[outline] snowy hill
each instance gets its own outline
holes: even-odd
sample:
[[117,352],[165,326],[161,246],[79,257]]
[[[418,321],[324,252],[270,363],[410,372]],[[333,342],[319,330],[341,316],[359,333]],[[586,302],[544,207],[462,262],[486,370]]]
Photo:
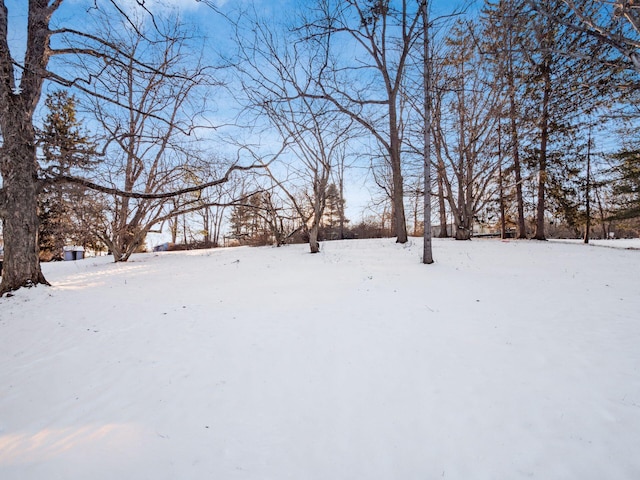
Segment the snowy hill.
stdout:
[[18,291],[14,297],[0,299],[0,478],[4,480],[251,479],[383,480],[436,479],[640,479],[640,323],[640,251],[561,243],[435,240],[433,266],[420,264],[421,241],[402,246],[388,240],[325,242],[319,255],[309,255],[304,245],[275,248],[244,248],[137,255],[127,264],[113,264],[109,257],[43,265],[46,276],[55,286]]

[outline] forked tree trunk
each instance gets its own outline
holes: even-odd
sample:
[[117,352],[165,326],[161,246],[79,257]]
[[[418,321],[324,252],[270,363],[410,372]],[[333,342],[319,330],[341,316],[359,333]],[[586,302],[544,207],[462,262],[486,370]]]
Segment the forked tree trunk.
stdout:
[[456,223],[456,227],[455,238],[457,240],[471,240],[471,233],[470,222],[468,221],[468,217],[461,219]]
[[309,239],[310,253],[319,253],[320,249],[320,246],[318,240],[318,225],[313,225],[309,230]]
[[[440,228],[438,235],[439,238],[448,238],[449,234],[447,224],[446,199],[447,195],[445,191],[444,166],[441,156],[441,148],[439,136],[435,134],[434,139],[434,145],[438,161],[437,166],[438,201],[439,210]],[[436,109],[436,115],[440,116],[440,111]],[[441,121],[437,117],[436,122]]]

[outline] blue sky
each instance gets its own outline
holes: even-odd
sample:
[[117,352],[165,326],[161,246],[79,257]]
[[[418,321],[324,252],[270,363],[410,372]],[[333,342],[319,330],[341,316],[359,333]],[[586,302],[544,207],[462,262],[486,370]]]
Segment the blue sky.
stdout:
[[[230,48],[232,40],[229,28],[208,4],[194,0],[145,0],[145,4],[151,12],[165,14],[174,10],[180,13],[185,22],[194,24],[209,39],[214,59],[217,51],[224,50],[228,43]],[[301,2],[294,0],[210,0],[210,2],[224,12],[230,14],[239,8],[250,5],[268,18],[276,20],[293,11],[295,6],[300,6]],[[18,62],[22,61],[26,36],[27,0],[4,0],[9,12],[10,24],[9,36],[12,53]],[[64,26],[80,28],[91,20],[91,8],[96,0],[65,0],[53,18],[51,27]],[[352,211],[348,213],[355,222],[359,220],[360,212],[371,197],[364,184],[367,180],[359,175],[363,172],[353,172],[357,178],[352,178],[351,191],[347,193],[349,198],[347,205]],[[456,2],[441,0],[436,0],[432,5],[435,15],[443,11],[450,12]],[[220,106],[218,117],[224,119],[226,104],[231,101],[221,96],[216,99]],[[121,0],[117,3],[124,9],[135,8],[136,0]],[[99,5],[108,5],[110,0],[97,0]]]

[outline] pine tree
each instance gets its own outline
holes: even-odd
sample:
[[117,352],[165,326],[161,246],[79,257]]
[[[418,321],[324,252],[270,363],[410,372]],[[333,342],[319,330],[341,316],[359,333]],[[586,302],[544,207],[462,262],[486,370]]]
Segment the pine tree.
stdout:
[[[524,210],[518,189],[524,188],[528,178],[535,182],[535,239],[546,239],[546,214],[550,212],[574,224],[578,222],[579,182],[581,170],[584,166],[580,152],[586,144],[584,119],[593,115],[599,107],[614,102],[609,94],[617,72],[601,60],[608,56],[610,47],[599,43],[593,38],[567,26],[573,21],[573,13],[562,0],[547,0],[535,2],[519,0],[498,0],[494,3],[487,1],[484,17],[489,39],[484,48],[492,52],[492,61],[496,63],[496,74],[502,77],[507,104],[501,115],[508,117],[511,141],[506,150],[512,153],[514,178],[518,208],[519,236],[523,236]],[[515,165],[518,159],[522,171]]]
[[[37,132],[37,137],[42,153],[41,163],[44,169],[49,171],[50,175],[72,175],[95,166],[95,145],[83,131],[81,122],[77,118],[76,111],[77,99],[61,89],[48,95],[44,103],[48,111],[42,130]],[[83,245],[100,243],[88,235],[77,213],[91,209],[88,205],[90,200],[83,188],[76,185],[57,183],[48,183],[39,199],[39,238],[40,254],[43,259],[62,259],[64,245],[69,242]]]
[[344,217],[344,202],[337,187],[333,182],[327,188],[325,209],[322,224],[323,222],[323,236],[327,239],[339,239],[344,238],[344,224],[349,221]]
[[613,160],[617,163],[614,168],[615,176],[613,191],[615,198],[615,209],[611,217],[612,220],[623,220],[640,217],[640,149],[626,149],[614,155]]

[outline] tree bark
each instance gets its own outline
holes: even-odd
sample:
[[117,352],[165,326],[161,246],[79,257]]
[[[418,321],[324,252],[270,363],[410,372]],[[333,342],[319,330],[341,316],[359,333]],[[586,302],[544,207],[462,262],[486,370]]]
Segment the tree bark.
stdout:
[[448,238],[449,236],[447,226],[447,222],[446,205],[445,200],[443,174],[438,167],[437,175],[438,173],[438,204],[439,208],[440,228],[438,235],[438,238]]
[[50,32],[48,26],[49,20],[57,5],[48,6],[48,0],[31,0],[29,4],[27,46],[19,89],[16,85],[16,74],[14,70],[14,61],[9,53],[8,32],[8,11],[3,0],[0,4],[0,132],[3,142],[0,152],[0,172],[4,181],[0,193],[0,214],[3,219],[4,255],[2,279],[0,283],[0,295],[24,287],[48,283],[42,274],[38,254],[38,219],[37,215],[38,173],[35,145],[35,132],[33,126],[33,114],[40,98],[50,52],[49,47]]
[[509,96],[510,110],[511,136],[513,163],[516,186],[516,199],[518,215],[518,238],[523,240],[527,238],[524,210],[524,202],[522,184],[522,171],[519,153],[520,146],[517,122],[517,110],[512,75],[510,75]]
[[392,169],[392,179],[393,185],[392,200],[394,215],[394,233],[397,243],[407,243],[408,237],[404,205],[404,182],[402,173],[400,146],[400,137],[398,129],[398,123],[396,107],[396,99],[394,95],[390,95],[389,106],[389,111],[390,145],[389,151]]
[[542,67],[543,79],[544,83],[543,88],[542,110],[541,115],[540,136],[539,171],[537,188],[538,192],[538,197],[536,213],[536,231],[534,237],[537,240],[546,240],[545,231],[545,195],[547,167],[547,149],[549,133],[549,106],[551,90],[551,69],[549,60],[545,59]]
[[507,236],[506,228],[505,207],[504,188],[504,184],[502,162],[502,138],[501,123],[498,123],[498,177],[499,199],[500,221],[500,225],[501,239],[505,239]]
[[309,239],[310,253],[319,253],[320,249],[320,246],[318,240],[318,225],[314,224],[309,230]]
[[[445,191],[445,178],[444,164],[442,160],[442,146],[440,143],[440,135],[434,135],[434,145],[438,161],[437,162],[437,173],[438,195],[438,201],[440,225],[438,236],[438,238],[448,238],[449,234],[447,225],[446,198],[448,195]],[[440,109],[438,106],[434,112],[436,122],[440,122]]]
[[429,35],[428,4],[427,0],[421,5],[423,26],[423,73],[424,119],[423,133],[424,147],[424,198],[423,205],[424,209],[423,218],[424,225],[423,232],[423,264],[434,264],[432,250],[431,202],[431,141],[432,119],[431,88],[431,59],[429,49]]
[[591,131],[589,131],[587,151],[587,163],[585,192],[586,210],[586,219],[584,241],[585,244],[588,244],[590,239],[591,221],[591,213],[590,192],[591,150]]
[[520,139],[517,121],[518,117],[514,65],[514,49],[513,44],[515,33],[513,29],[514,14],[513,9],[513,2],[509,2],[508,6],[509,28],[507,34],[507,73],[506,77],[508,90],[511,143],[512,154],[516,185],[516,201],[518,216],[517,220],[518,230],[517,239],[526,239],[527,237],[524,208],[524,202],[522,184],[522,171],[519,154],[520,148]]
[[[3,179],[3,233],[5,249],[4,254],[2,280],[0,284],[0,295],[10,291],[39,284],[48,284],[41,271],[38,253],[37,172],[34,131],[29,121],[23,115],[20,123],[6,122],[3,126],[4,145],[0,152],[0,169]],[[11,104],[12,109],[20,107]]]

